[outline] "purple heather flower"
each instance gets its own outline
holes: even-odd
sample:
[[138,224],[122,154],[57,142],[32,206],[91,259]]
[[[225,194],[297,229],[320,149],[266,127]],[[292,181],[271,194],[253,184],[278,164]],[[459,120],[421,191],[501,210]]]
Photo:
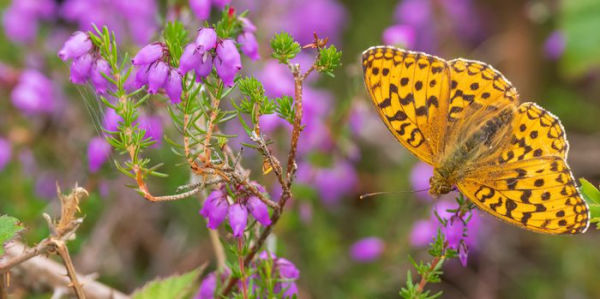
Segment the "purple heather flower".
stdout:
[[0,171],[2,171],[8,163],[10,161],[12,152],[11,146],[10,142],[6,139],[0,137]]
[[158,43],[153,43],[143,47],[135,56],[132,61],[132,64],[138,66],[150,64],[158,60],[162,57],[164,48],[162,44]]
[[332,168],[320,169],[316,171],[314,182],[323,202],[330,205],[337,203],[342,197],[351,193],[355,189],[358,179],[355,169],[348,161],[338,161]]
[[223,221],[227,215],[229,205],[227,201],[227,195],[222,190],[218,189],[211,192],[204,202],[203,206],[199,213],[208,220],[207,227],[212,229],[216,229]]
[[264,226],[267,226],[271,224],[271,221],[267,205],[261,201],[258,197],[254,196],[250,196],[247,201],[247,207],[250,212],[256,220]]
[[191,70],[195,68],[202,63],[203,55],[198,52],[196,45],[193,43],[187,45],[184,50],[180,59],[179,72],[182,74],[184,74]]
[[31,69],[22,72],[17,85],[13,90],[11,94],[11,97],[13,105],[25,113],[30,114],[47,113],[52,111],[54,107],[54,99],[52,83],[49,79],[39,72]]
[[148,65],[144,65],[137,67],[137,68],[135,76],[134,87],[139,88],[147,84],[148,83],[148,79],[150,66]]
[[111,147],[109,143],[102,137],[96,136],[89,142],[87,151],[89,167],[90,172],[94,173],[98,171],[101,167],[108,159],[110,156],[111,151]]
[[39,20],[44,19],[49,19],[54,16],[56,5],[54,1],[50,0],[14,0],[4,12],[2,19],[4,30],[8,38],[13,41],[23,43],[32,41],[35,38]]
[[159,61],[152,65],[148,71],[148,93],[152,94],[156,94],[160,88],[161,88],[165,85],[167,78],[169,74],[169,67],[165,62]]
[[258,43],[253,33],[247,32],[243,32],[245,33],[240,34],[237,39],[238,42],[241,46],[241,51],[252,60],[256,60],[260,58],[258,51]]
[[273,98],[280,97],[284,95],[290,96],[294,94],[294,84],[293,77],[290,73],[286,66],[280,64],[275,60],[268,60],[261,71],[259,73],[257,77],[264,85],[266,95]]
[[248,18],[243,17],[239,17],[238,20],[241,21],[242,25],[242,28],[244,32],[248,32],[253,33],[255,32],[257,28],[256,27]]
[[418,198],[429,201],[433,199],[427,191],[430,187],[429,181],[433,174],[433,167],[423,162],[417,162],[413,167],[410,174],[410,179],[413,190]]
[[56,197],[56,186],[58,179],[57,175],[54,173],[48,172],[44,172],[39,174],[35,178],[35,184],[34,188],[36,196],[46,199],[51,199]]
[[195,71],[197,78],[197,80],[201,80],[201,79],[206,77],[211,73],[213,65],[213,58],[212,56],[208,56],[205,61],[200,64],[196,67]]
[[394,25],[387,28],[383,33],[383,43],[388,45],[401,46],[410,49],[414,47],[415,35],[415,31],[411,26],[405,25]]
[[352,259],[358,262],[365,263],[372,262],[379,258],[384,248],[384,244],[382,240],[376,237],[369,237],[360,240],[353,244],[350,249],[350,255]]
[[555,60],[561,57],[564,51],[566,46],[566,42],[564,34],[560,30],[556,30],[549,35],[544,44],[544,51],[546,56],[550,59]]
[[85,84],[90,77],[91,70],[93,62],[93,57],[88,53],[77,58],[73,59],[70,70],[71,70],[70,77],[71,81],[76,84]]
[[173,104],[177,104],[181,102],[182,86],[182,80],[181,76],[175,69],[171,69],[165,86],[165,90],[168,96]]
[[162,140],[163,130],[162,123],[160,117],[156,116],[148,116],[142,115],[138,119],[139,128],[145,130],[145,139],[149,138],[156,143],[154,143],[153,147],[157,147],[160,146]]
[[211,4],[211,0],[190,0],[189,3],[190,8],[197,18],[201,20],[207,20],[210,16]]
[[293,263],[288,260],[284,258],[278,257],[280,258],[277,258],[274,264],[279,273],[280,277],[284,279],[294,279],[294,280],[299,278],[300,272]]
[[104,113],[102,125],[104,129],[105,130],[111,132],[115,132],[118,130],[119,122],[122,122],[123,120],[121,116],[117,114],[117,112],[113,109],[109,107],[107,107]]
[[208,51],[214,49],[217,45],[217,36],[216,31],[212,28],[208,28],[204,27],[206,28],[202,28],[198,31],[198,35],[195,41],[196,48],[199,54],[203,54]]
[[223,40],[218,46],[216,50],[217,56],[215,64],[217,73],[223,81],[225,85],[230,87],[233,86],[234,79],[238,71],[242,68],[241,59],[240,55],[235,45],[234,41],[230,39]]
[[247,224],[247,219],[248,213],[246,208],[240,204],[236,203],[229,207],[228,216],[230,225],[232,229],[234,237],[238,238],[242,237],[242,236]]
[[62,48],[58,53],[58,56],[64,61],[77,58],[89,52],[93,49],[93,45],[89,37],[86,33],[80,31],[76,31],[64,44]]
[[195,299],[213,299],[217,284],[215,272],[208,274],[201,283],[200,286],[198,293],[195,297]]
[[109,88],[111,83],[105,78],[103,74],[110,76],[111,72],[111,69],[107,61],[101,58],[96,60],[92,67],[90,76],[90,80],[95,89],[97,93],[101,95],[105,94],[107,89]]
[[411,230],[410,237],[410,242],[412,246],[419,247],[423,247],[427,245],[432,242],[434,236],[436,235],[439,224],[438,220],[433,217],[425,220],[419,220],[415,222]]

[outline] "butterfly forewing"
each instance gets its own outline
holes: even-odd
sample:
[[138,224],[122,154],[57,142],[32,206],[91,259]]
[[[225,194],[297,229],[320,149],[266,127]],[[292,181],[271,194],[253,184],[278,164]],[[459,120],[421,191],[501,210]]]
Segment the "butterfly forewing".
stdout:
[[430,164],[434,164],[434,158],[438,156],[442,146],[439,142],[445,130],[449,88],[449,76],[447,63],[443,60],[430,55],[402,50],[389,47],[373,47],[364,52],[362,59],[365,83],[375,106],[385,124],[395,137],[408,149],[420,159]]

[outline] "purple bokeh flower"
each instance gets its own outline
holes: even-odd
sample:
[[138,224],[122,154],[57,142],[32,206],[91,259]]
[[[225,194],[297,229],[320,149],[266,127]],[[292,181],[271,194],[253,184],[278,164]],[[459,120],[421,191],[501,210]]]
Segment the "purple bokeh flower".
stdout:
[[410,244],[416,247],[422,247],[426,246],[432,242],[433,238],[436,234],[439,226],[437,220],[438,219],[428,219],[424,220],[419,220],[414,223],[410,235]]
[[67,0],[62,3],[60,11],[61,16],[63,19],[77,23],[80,30],[84,31],[93,30],[93,24],[100,28],[107,26],[109,30],[114,31],[117,38],[120,39],[127,36],[131,38],[136,44],[141,45],[147,43],[155,33],[158,27],[157,8],[157,4],[155,0],[138,0],[134,1],[106,0],[99,1],[95,0]]
[[432,199],[431,195],[427,191],[430,187],[430,179],[433,175],[433,167],[423,162],[417,162],[413,167],[410,174],[410,179],[413,190],[418,198],[424,200],[431,201]]
[[203,206],[199,213],[208,220],[207,227],[212,229],[216,229],[223,221],[227,215],[229,205],[227,201],[227,196],[225,192],[221,189],[217,189],[210,193],[204,202]]
[[229,222],[233,232],[233,236],[236,238],[241,238],[246,227],[247,221],[248,212],[246,208],[240,204],[237,203],[230,206],[228,212]]
[[0,137],[0,170],[1,172],[10,161],[12,154],[12,148],[10,143],[9,140]]
[[211,0],[190,0],[189,3],[190,8],[197,18],[201,20],[207,20],[210,16],[211,4]]
[[348,161],[342,161],[344,160],[336,162],[332,168],[318,169],[315,174],[314,183],[324,203],[330,205],[337,203],[343,196],[350,194],[354,191],[358,181],[358,177],[354,168]]
[[2,17],[2,24],[4,28],[4,31],[9,39],[15,42],[26,43],[33,41],[36,36],[39,21],[51,19],[54,15],[56,10],[56,5],[54,1],[50,0],[14,0],[5,10]]
[[235,76],[239,71],[242,67],[240,55],[235,44],[233,40],[227,39],[217,45],[216,52],[217,56],[216,58],[215,65],[217,73],[222,80],[225,85],[230,87],[233,86]]
[[97,137],[92,138],[88,145],[87,153],[88,159],[88,164],[90,172],[94,173],[98,171],[101,167],[108,159],[110,156],[111,151],[111,147],[109,143],[102,137],[97,136]]
[[313,41],[314,37],[313,35],[316,31],[322,37],[328,37],[330,42],[336,44],[340,41],[342,32],[345,26],[347,12],[344,6],[335,0],[303,0],[292,2],[294,6],[286,10],[290,13],[283,16],[281,21],[284,24],[283,29],[288,32],[301,44],[307,44]]
[[149,138],[155,142],[152,147],[159,147],[162,141],[163,128],[160,116],[152,116],[142,115],[137,120],[140,129],[145,130],[145,134],[144,139]]
[[38,71],[30,69],[22,72],[17,85],[13,90],[11,94],[11,98],[13,105],[26,114],[34,115],[42,113],[48,113],[54,110],[54,93],[52,83],[48,78]]
[[404,48],[411,49],[414,47],[415,37],[415,33],[413,28],[407,25],[394,25],[387,28],[383,33],[382,39],[384,44],[388,45],[399,46]]
[[556,60],[560,58],[564,52],[566,46],[566,42],[564,34],[561,31],[557,30],[550,34],[544,43],[544,50],[545,54],[549,59]]
[[375,237],[369,237],[360,240],[353,244],[350,249],[350,255],[353,260],[363,263],[372,262],[379,258],[384,249],[384,245],[383,241],[379,238]]

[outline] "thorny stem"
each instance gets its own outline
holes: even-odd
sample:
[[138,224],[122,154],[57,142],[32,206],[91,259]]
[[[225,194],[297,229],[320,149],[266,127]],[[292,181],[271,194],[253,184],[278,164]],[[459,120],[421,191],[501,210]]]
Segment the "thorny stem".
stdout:
[[244,260],[242,253],[243,247],[243,242],[242,238],[238,238],[238,250],[239,252],[238,261],[240,269],[242,288],[243,299],[247,299],[248,297],[248,293],[246,281],[245,265]]
[[[300,73],[298,65],[289,65],[294,76],[295,86],[295,117],[292,131],[292,135],[290,151],[288,155],[288,164],[285,178],[280,168],[276,171],[276,166],[280,165],[268,149],[263,139],[262,144],[259,142],[263,154],[267,156],[282,186],[283,192],[277,205],[274,209],[271,218],[271,224],[264,229],[259,236],[256,241],[251,247],[243,262],[244,266],[248,266],[262,246],[278,221],[288,200],[292,197],[291,186],[293,182],[296,169],[295,161],[297,150],[298,139],[302,130],[302,124],[301,124],[303,109],[302,103],[303,81],[310,73],[316,69],[314,65],[303,74]],[[220,297],[226,297],[233,289],[239,278],[231,276],[226,283]],[[261,140],[258,136],[255,136],[257,140]]]
[[82,287],[78,280],[76,271],[74,267],[68,250],[63,240],[54,240],[54,244],[56,247],[56,251],[62,258],[66,268],[67,274],[71,280],[71,285],[77,297],[81,299],[85,297]]

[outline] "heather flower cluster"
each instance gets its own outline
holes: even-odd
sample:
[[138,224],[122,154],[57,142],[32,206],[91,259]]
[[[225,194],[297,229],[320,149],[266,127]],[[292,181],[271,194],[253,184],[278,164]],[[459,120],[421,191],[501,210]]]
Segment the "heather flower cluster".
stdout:
[[4,31],[9,39],[15,42],[26,43],[32,42],[36,37],[38,26],[41,21],[49,21],[54,18],[57,7],[56,6],[56,2],[52,0],[14,0],[3,13],[2,20]]
[[[233,199],[228,196],[226,188],[223,187],[212,192],[206,199],[200,212],[201,215],[207,219],[207,227],[211,229],[216,229],[227,217],[234,237],[241,238],[247,226],[248,218],[248,212],[252,215],[256,221],[266,227],[271,224],[267,205],[260,200],[256,195],[252,195],[246,190],[242,188],[238,188],[238,192],[243,195],[239,196],[235,196],[237,202],[229,202]],[[261,193],[265,192],[265,188],[256,183],[252,183]]]
[[[257,295],[257,297],[274,298],[292,298],[298,295],[298,289],[295,281],[299,278],[300,272],[292,262],[282,257],[278,257],[273,253],[266,251],[262,251],[258,257],[248,270],[254,274],[250,276],[246,284],[253,287],[252,293]],[[222,284],[230,274],[230,270],[225,269],[221,275],[213,272],[205,276],[196,295],[195,299],[209,299],[216,298],[217,278],[220,277]]]
[[169,62],[170,57],[167,47],[162,43],[156,42],[145,46],[138,52],[132,60],[132,64],[136,67],[135,79],[134,84],[135,88],[140,88],[147,85],[147,90],[149,94],[157,94],[163,87],[165,92],[173,104],[181,103],[182,83],[182,78],[177,69],[171,66]]
[[53,85],[49,78],[47,77],[39,71],[34,69],[26,69],[20,75],[17,84],[11,93],[11,100],[13,105],[27,115],[31,115],[48,114],[53,112],[56,104]]
[[78,84],[85,84],[89,81],[94,87],[97,93],[102,95],[106,93],[111,84],[109,80],[104,76],[109,76],[111,70],[107,61],[101,57],[92,42],[87,33],[77,31],[67,40],[62,48],[57,55],[64,61],[71,59],[70,76],[71,82]]

